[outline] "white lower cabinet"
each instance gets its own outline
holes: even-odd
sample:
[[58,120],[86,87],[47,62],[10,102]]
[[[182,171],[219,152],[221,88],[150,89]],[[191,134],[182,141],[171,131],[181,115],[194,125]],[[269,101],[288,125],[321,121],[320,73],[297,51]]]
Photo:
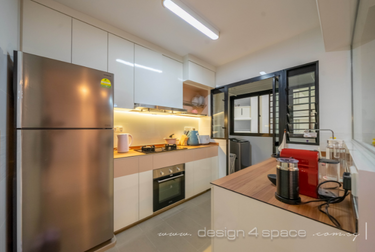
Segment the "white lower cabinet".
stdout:
[[138,173],[133,174],[121,177],[114,178],[114,231],[118,230],[127,226],[139,220],[138,214],[139,212],[138,192],[139,188],[138,181]]
[[196,193],[195,187],[194,184],[194,177],[195,165],[197,161],[195,161],[191,162],[185,163],[185,197],[186,199],[191,197],[195,195]]
[[210,188],[211,176],[211,159],[209,158],[205,158],[207,159],[203,159],[196,161],[197,163],[194,173],[194,179],[197,193],[203,192],[204,191]]
[[139,173],[139,219],[142,219],[147,217],[153,214],[153,170],[148,171]]
[[218,179],[219,175],[218,162],[218,156],[185,163],[185,198],[189,198],[206,190],[211,187],[210,182],[216,179]]
[[211,181],[213,181],[219,179],[219,157],[217,156],[209,158],[211,159]]

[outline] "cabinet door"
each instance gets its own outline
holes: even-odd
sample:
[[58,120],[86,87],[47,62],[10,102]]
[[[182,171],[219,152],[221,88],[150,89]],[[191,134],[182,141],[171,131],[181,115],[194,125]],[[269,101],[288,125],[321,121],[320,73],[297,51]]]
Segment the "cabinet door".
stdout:
[[114,179],[114,231],[118,230],[127,226],[139,220],[138,216],[139,212],[138,189],[139,191],[138,178],[138,173],[134,174],[128,175],[127,176],[119,177]]
[[187,199],[195,195],[197,193],[195,193],[194,174],[196,161],[192,161],[192,162],[185,163],[185,198]]
[[114,74],[114,107],[123,108],[134,109],[134,43],[133,43],[111,34],[109,34],[108,47],[108,71]]
[[215,82],[215,72],[212,71],[197,64],[190,61],[188,61],[189,76],[189,80],[205,85],[209,87],[214,88],[216,87]]
[[246,107],[242,107],[242,113],[244,118],[248,118],[247,119],[251,117],[250,108],[250,106]]
[[162,81],[162,56],[161,54],[138,45],[135,45],[135,83],[134,87],[135,95],[135,103],[163,106],[163,101],[164,95],[160,92],[160,88]]
[[214,156],[216,157],[211,157],[211,181],[217,180],[219,177],[219,165],[218,158],[219,160],[218,156]]
[[22,35],[22,48],[24,52],[71,63],[71,45],[72,23],[72,19],[70,17],[31,1],[23,1]]
[[183,64],[175,60],[169,58],[163,55],[162,67],[163,65],[162,81],[160,85],[160,91],[162,100],[160,101],[164,106],[168,107],[179,108],[183,109],[183,85],[182,81],[183,75]]
[[72,63],[83,66],[96,69],[103,71],[107,71],[107,50],[108,48],[107,43],[108,37],[108,33],[95,27],[82,22],[75,19],[73,19],[73,27],[72,50]]
[[142,219],[147,217],[153,214],[153,175],[152,170],[148,171],[139,173],[139,219]]
[[242,114],[242,108],[240,107],[235,107],[234,110],[234,118],[237,119],[241,118]]
[[197,161],[194,172],[194,181],[196,189],[196,194],[200,193],[210,188],[211,176],[211,162],[210,158],[205,158],[207,159],[202,159]]

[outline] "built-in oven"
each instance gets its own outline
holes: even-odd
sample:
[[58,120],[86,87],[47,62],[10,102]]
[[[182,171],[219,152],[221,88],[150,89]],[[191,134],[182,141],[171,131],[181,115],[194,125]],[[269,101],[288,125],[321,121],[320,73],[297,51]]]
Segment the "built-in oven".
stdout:
[[154,212],[174,203],[179,201],[185,198],[185,164],[176,165],[153,170],[153,210]]

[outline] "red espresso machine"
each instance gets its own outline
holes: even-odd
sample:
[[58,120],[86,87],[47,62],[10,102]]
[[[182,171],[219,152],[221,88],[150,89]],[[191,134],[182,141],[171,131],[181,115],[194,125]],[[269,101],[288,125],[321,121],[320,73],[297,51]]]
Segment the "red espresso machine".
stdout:
[[299,161],[298,163],[299,175],[299,192],[300,194],[315,198],[318,198],[316,191],[319,182],[318,175],[318,170],[319,152],[315,151],[295,149],[284,148],[280,153],[280,157],[287,158],[293,158]]

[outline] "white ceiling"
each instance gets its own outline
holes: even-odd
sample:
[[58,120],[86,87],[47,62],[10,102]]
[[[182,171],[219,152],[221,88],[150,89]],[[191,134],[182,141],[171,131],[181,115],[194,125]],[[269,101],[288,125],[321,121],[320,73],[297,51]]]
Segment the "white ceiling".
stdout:
[[55,0],[60,3],[77,10],[153,43],[179,55],[191,54],[215,66],[219,66],[271,45],[282,41],[319,26],[318,14],[315,0],[181,0],[194,10],[220,31],[220,38],[215,41],[208,38],[164,7],[161,0]]

